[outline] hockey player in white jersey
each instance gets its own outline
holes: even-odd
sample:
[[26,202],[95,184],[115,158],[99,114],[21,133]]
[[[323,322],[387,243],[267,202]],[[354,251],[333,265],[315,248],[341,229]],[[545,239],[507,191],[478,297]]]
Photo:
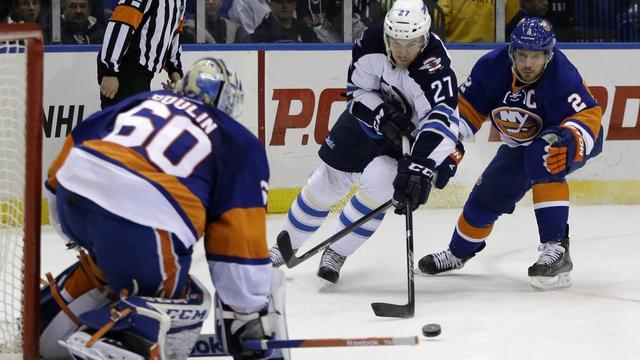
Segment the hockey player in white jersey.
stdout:
[[[458,134],[456,77],[450,66],[451,60],[440,38],[429,31],[431,20],[426,7],[421,0],[397,0],[383,21],[372,24],[355,42],[348,74],[348,106],[335,124],[319,150],[322,163],[310,177],[290,209],[278,237],[289,237],[293,249],[298,249],[321,226],[331,207],[348,193],[354,183],[359,180],[359,190],[350,199],[340,214],[336,233],[392,198],[397,213],[402,213],[408,204],[414,209],[425,203],[436,171],[440,173],[435,185],[441,189],[454,173],[460,157],[450,156],[455,153]],[[384,217],[384,212],[325,249],[318,270],[318,276],[332,283],[337,282],[340,270],[347,257],[372,236]],[[280,266],[285,262],[277,245],[270,249],[270,256],[274,266]],[[402,156],[402,136],[414,139],[410,154]]]

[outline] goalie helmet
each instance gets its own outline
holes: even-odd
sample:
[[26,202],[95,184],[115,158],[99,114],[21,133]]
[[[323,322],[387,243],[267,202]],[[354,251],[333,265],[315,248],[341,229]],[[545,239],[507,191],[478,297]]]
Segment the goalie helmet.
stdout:
[[422,0],[396,0],[391,9],[387,12],[384,22],[384,39],[387,55],[392,62],[389,39],[408,40],[423,37],[425,48],[428,43],[429,37],[429,31],[431,24],[431,19],[427,7]]
[[180,95],[212,105],[227,114],[235,118],[242,112],[244,103],[244,95],[241,82],[236,73],[227,67],[223,60],[216,58],[204,58],[195,62],[191,69],[177,85],[176,92]]
[[514,55],[515,49],[535,51],[544,51],[548,55],[547,64],[553,56],[553,51],[556,41],[555,35],[551,25],[547,20],[539,18],[531,17],[529,18],[524,18],[517,24],[510,37],[509,53],[513,63]]

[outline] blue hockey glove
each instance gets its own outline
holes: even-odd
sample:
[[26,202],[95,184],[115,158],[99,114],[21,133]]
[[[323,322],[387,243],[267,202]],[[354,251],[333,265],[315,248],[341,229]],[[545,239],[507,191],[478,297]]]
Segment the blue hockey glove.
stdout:
[[458,142],[454,151],[436,168],[438,175],[435,182],[435,187],[439,189],[443,189],[448,183],[450,179],[456,174],[457,168],[459,164],[462,160],[464,156],[465,152],[464,145],[460,142]]
[[377,107],[375,111],[376,115],[373,122],[373,127],[376,132],[381,135],[390,143],[398,149],[402,149],[402,135],[410,137],[412,132],[415,130],[415,126],[411,121],[411,119],[401,112],[397,110],[392,106],[384,103]]
[[434,175],[435,162],[430,159],[421,159],[408,155],[404,155],[398,162],[398,171],[393,183],[394,191],[392,202],[395,208],[395,214],[405,214],[408,203],[412,212],[420,205],[426,203],[431,187],[431,183],[433,179]]

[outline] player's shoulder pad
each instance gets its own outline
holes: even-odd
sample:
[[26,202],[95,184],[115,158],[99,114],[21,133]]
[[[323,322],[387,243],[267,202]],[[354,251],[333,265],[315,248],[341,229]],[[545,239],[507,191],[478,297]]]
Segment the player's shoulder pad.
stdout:
[[579,72],[562,51],[556,48],[555,49],[553,58],[545,69],[544,80],[547,84],[557,84],[555,85],[563,84],[562,87],[565,88],[570,89],[576,86],[580,86],[583,82],[582,78]]
[[352,61],[356,62],[359,58],[368,54],[384,54],[386,57],[386,50],[384,42],[384,19],[371,24],[366,30],[362,32],[358,38],[354,41],[354,45],[352,49]]
[[422,79],[437,77],[454,72],[451,68],[451,59],[441,39],[435,34],[431,32],[429,43],[425,48],[408,68],[412,78],[416,79],[419,83],[421,78]]
[[433,81],[449,76],[453,79],[455,84],[455,74],[451,66],[451,59],[441,39],[436,35],[431,33],[429,44],[424,49],[408,68],[409,76],[417,82],[426,93],[431,92],[429,84]]

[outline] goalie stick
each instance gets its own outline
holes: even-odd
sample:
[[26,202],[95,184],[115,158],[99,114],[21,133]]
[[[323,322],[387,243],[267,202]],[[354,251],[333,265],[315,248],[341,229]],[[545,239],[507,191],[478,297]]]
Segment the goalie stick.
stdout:
[[336,242],[368,221],[387,209],[392,205],[392,201],[389,200],[353,223],[320,243],[305,253],[298,257],[294,253],[288,233],[287,235],[278,237],[277,242],[278,246],[288,268],[291,268],[297,265],[311,257],[328,246]]
[[[408,318],[413,317],[415,312],[415,291],[414,287],[415,283],[414,277],[413,234],[413,224],[411,207],[407,202],[406,207],[405,221],[406,227],[406,252],[407,274],[408,302],[404,305],[400,305],[378,302],[370,304],[376,316],[383,317]],[[410,143],[407,137],[402,137],[403,153],[410,154]]]
[[[248,340],[243,343],[244,347],[251,350],[259,350],[291,348],[342,347],[371,346],[417,345],[420,342],[418,336],[408,336],[406,337],[378,337],[356,338],[329,338],[307,339],[273,340]],[[215,334],[200,334],[198,339],[189,357],[206,357],[229,356],[223,350],[222,346],[218,341]]]

